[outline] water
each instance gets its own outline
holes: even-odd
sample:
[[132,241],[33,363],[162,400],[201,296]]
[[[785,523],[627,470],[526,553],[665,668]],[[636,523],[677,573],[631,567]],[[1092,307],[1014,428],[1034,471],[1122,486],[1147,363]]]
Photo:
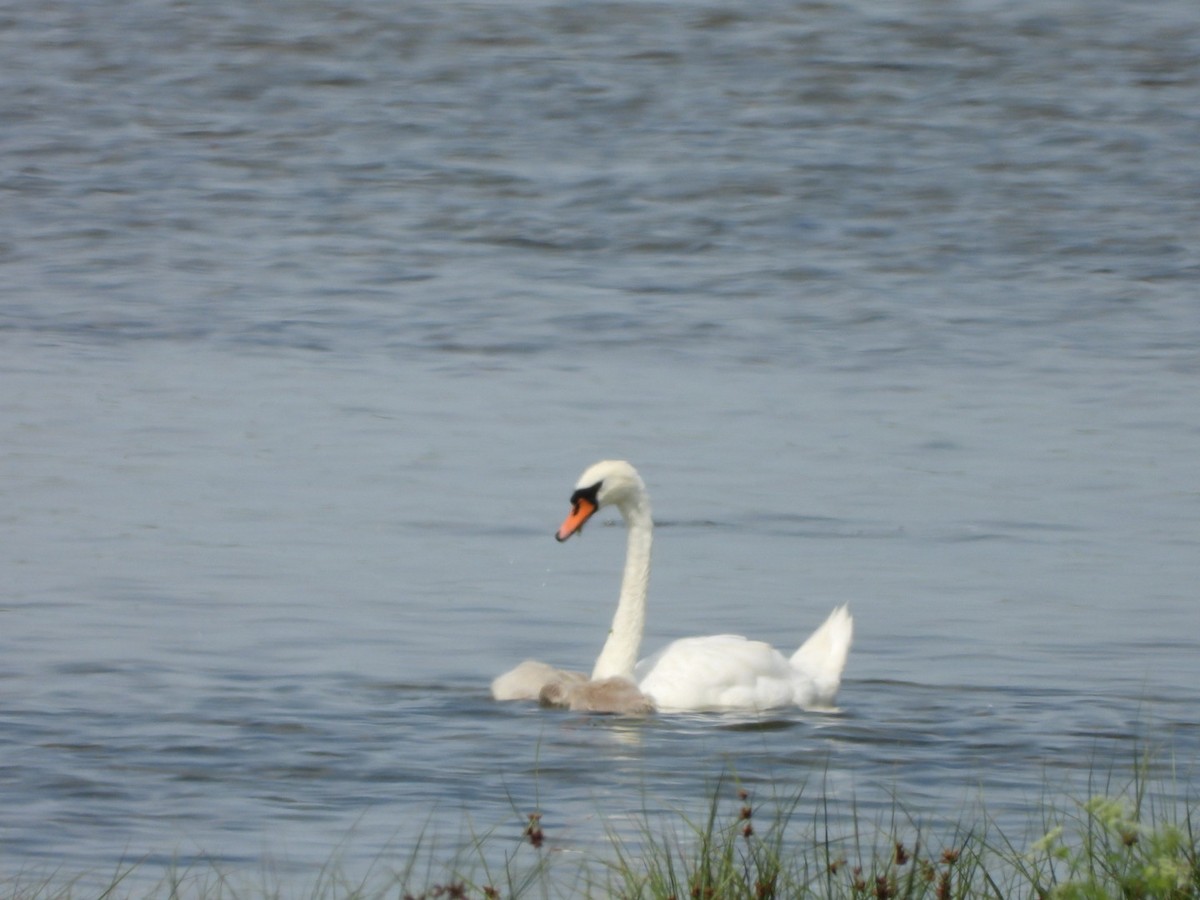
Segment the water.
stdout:
[[[171,864],[304,886],[332,859],[352,873],[401,867],[423,832],[440,860],[494,828],[496,859],[515,851],[526,814],[537,808],[555,848],[597,850],[606,831],[635,832],[638,815],[702,806],[720,775],[735,770],[761,798],[778,789],[887,817],[895,795],[918,822],[958,822],[979,805],[1019,836],[1045,796],[1081,796],[1091,772],[1123,779],[1146,746],[1193,784],[1200,734],[1198,413],[1200,229],[1200,17],[1193,2],[759,3],[164,3],[143,0],[7,8],[0,17],[0,284],[0,522],[0,873],[55,873],[103,884],[123,858],[150,884]],[[621,529],[595,526],[564,547],[551,540],[578,472],[598,457],[630,457],[648,479],[659,526],[646,650],[681,634],[737,630],[791,648],[836,604],[850,602],[858,628],[837,715],[659,717],[644,724],[591,719],[490,702],[487,681],[525,656],[586,667],[607,629],[623,551]]]

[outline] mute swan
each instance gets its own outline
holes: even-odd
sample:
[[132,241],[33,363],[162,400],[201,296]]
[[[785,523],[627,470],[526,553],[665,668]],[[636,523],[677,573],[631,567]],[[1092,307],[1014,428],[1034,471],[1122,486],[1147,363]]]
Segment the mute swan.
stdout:
[[622,515],[628,530],[626,558],[618,603],[610,632],[588,681],[578,673],[562,671],[542,663],[527,661],[492,682],[493,695],[497,700],[538,699],[542,704],[588,711],[644,714],[655,709],[666,711],[758,710],[790,706],[816,708],[832,706],[852,639],[853,621],[845,605],[834,609],[824,623],[788,658],[767,644],[730,634],[678,639],[639,663],[636,658],[643,638],[653,527],[648,495],[641,477],[629,462],[606,460],[589,467],[581,476],[571,497],[572,509],[555,536],[560,543],[578,532],[598,509],[614,505]]
[[636,684],[628,678],[615,676],[598,680],[555,680],[545,685],[539,693],[539,702],[542,706],[566,708],[576,711],[638,715],[646,715],[655,711],[654,702],[641,692]]

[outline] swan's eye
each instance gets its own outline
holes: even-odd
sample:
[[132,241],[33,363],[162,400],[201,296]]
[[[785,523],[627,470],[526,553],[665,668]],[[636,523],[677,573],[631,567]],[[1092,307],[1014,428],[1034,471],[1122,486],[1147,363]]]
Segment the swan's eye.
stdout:
[[603,482],[599,482],[587,488],[580,488],[574,491],[570,499],[573,510],[577,511],[581,500],[586,500],[594,507],[599,507],[598,494]]

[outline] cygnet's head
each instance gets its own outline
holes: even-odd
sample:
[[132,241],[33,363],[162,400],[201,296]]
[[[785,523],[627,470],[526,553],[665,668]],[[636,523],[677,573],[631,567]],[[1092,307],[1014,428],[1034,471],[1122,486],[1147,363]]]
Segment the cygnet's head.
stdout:
[[604,460],[589,467],[580,477],[570,499],[572,510],[556,534],[556,539],[561,542],[579,532],[590,517],[602,507],[613,506],[620,508],[645,500],[645,486],[637,471],[630,463],[620,460]]

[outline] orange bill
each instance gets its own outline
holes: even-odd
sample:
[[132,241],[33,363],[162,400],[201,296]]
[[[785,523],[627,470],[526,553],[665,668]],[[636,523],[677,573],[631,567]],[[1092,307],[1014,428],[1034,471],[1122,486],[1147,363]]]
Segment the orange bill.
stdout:
[[575,502],[571,512],[562,524],[556,534],[556,539],[560,542],[564,541],[581,530],[586,521],[595,513],[598,507],[595,503],[584,497],[580,497]]

